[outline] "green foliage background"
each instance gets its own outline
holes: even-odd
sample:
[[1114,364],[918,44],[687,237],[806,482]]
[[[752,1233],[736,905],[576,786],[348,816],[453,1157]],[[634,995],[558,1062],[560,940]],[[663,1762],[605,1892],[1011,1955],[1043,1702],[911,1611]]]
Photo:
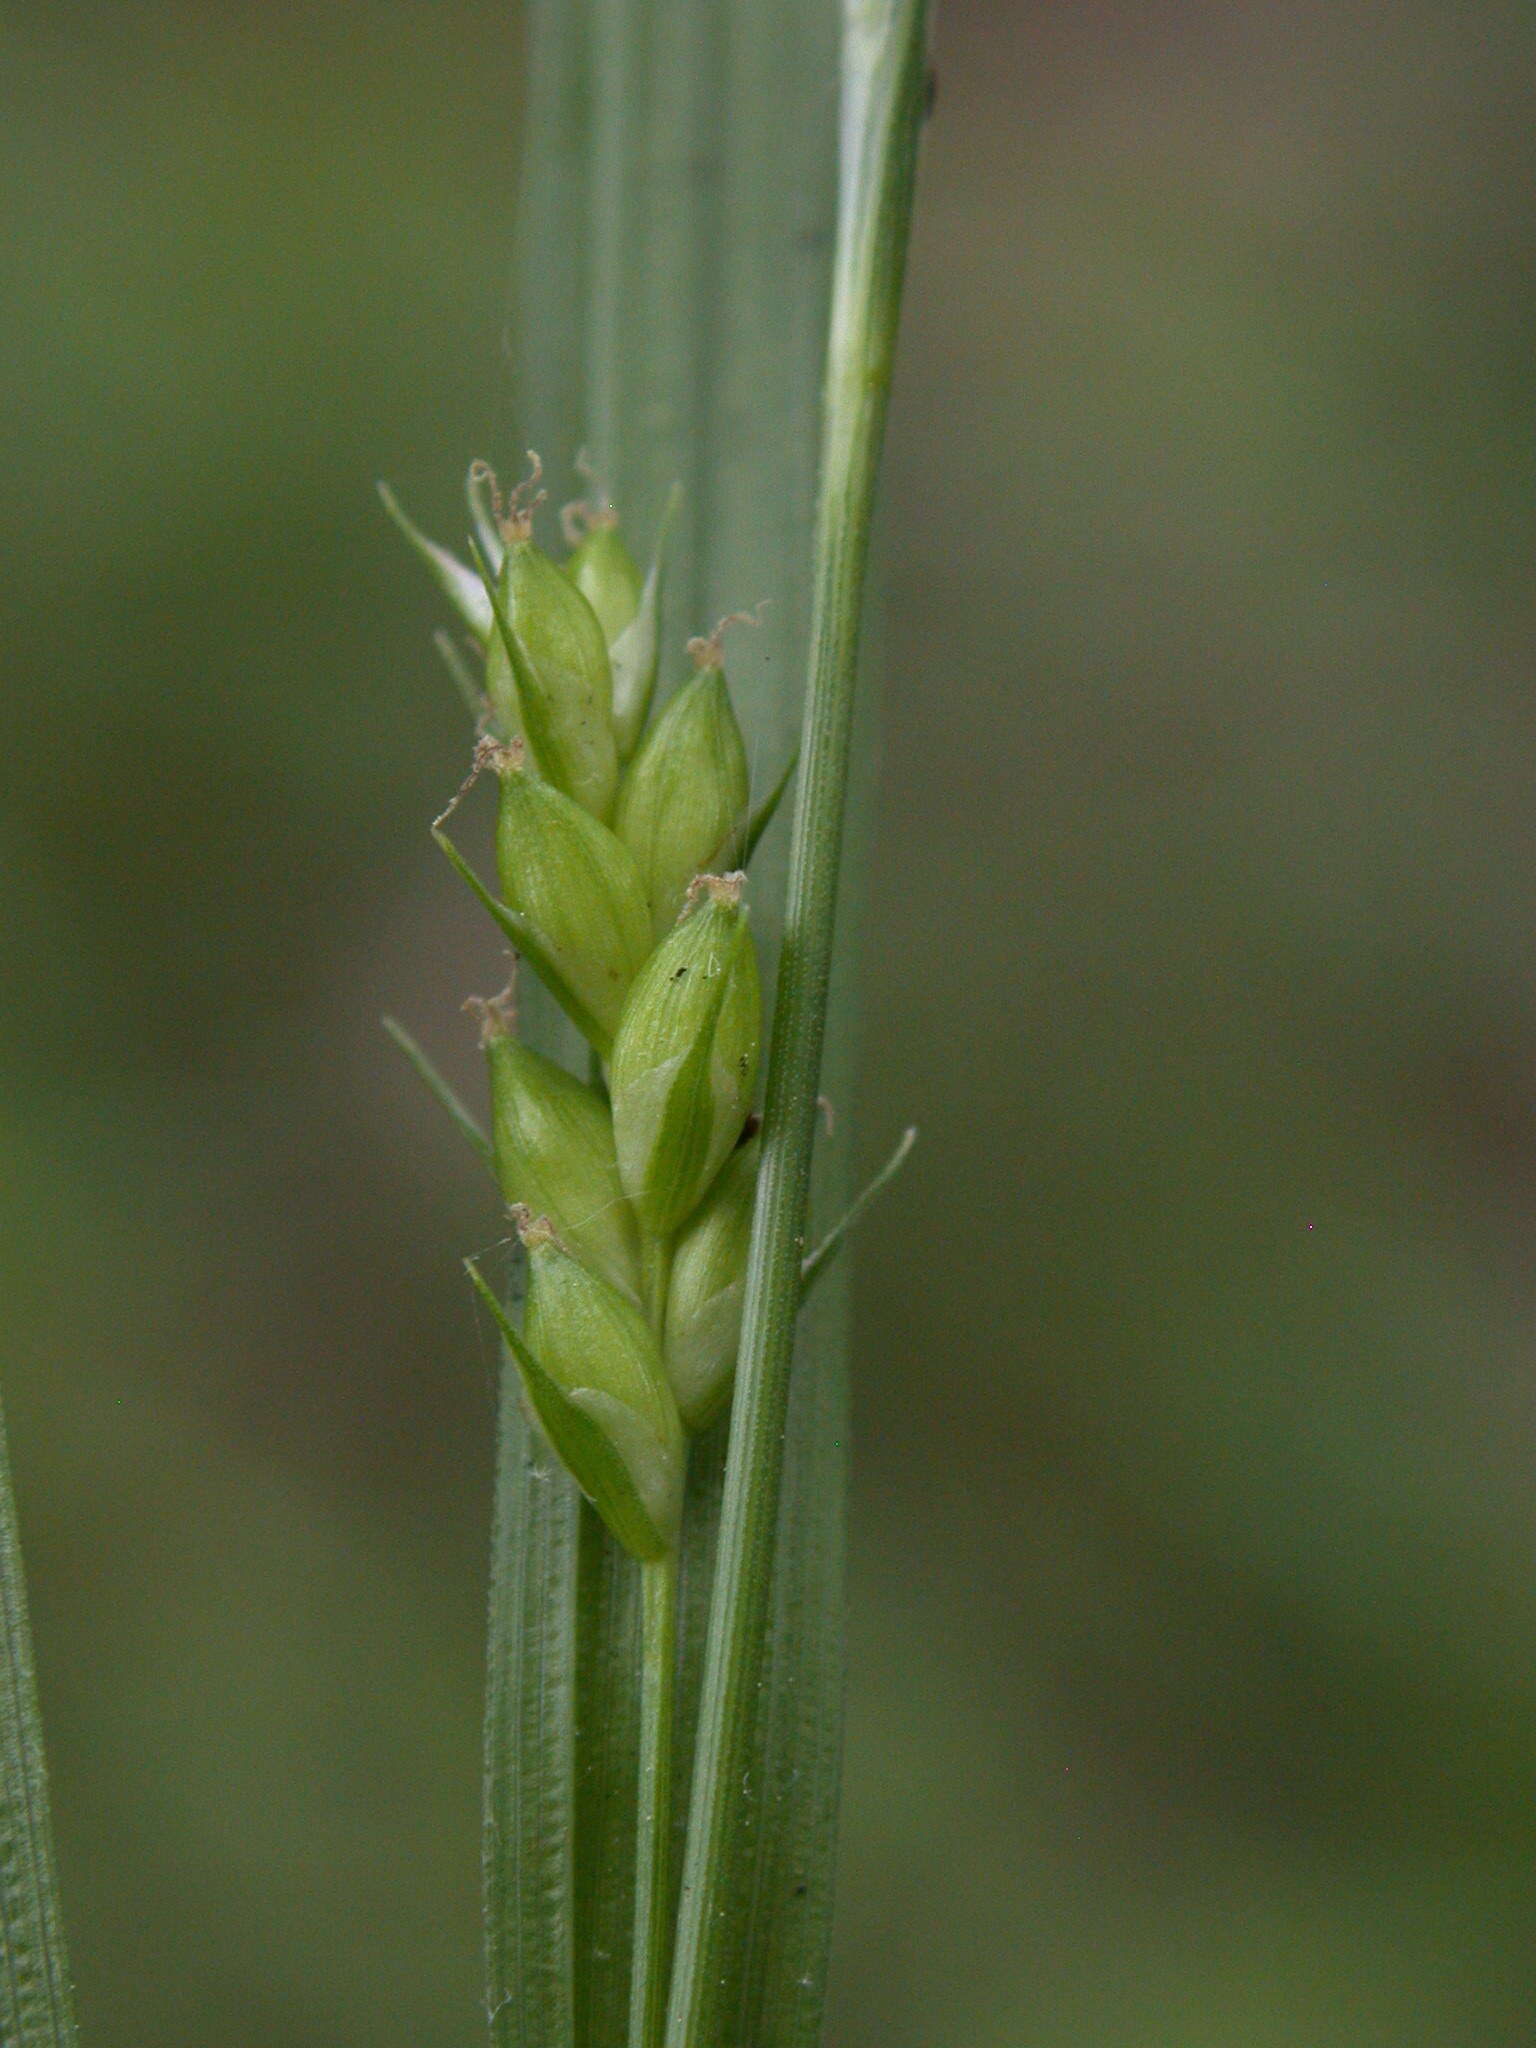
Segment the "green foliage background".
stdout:
[[[1047,7],[947,0],[887,484],[884,799],[867,904],[864,1107],[832,1140],[872,1161],[912,1118],[924,1144],[860,1249],[852,1701],[834,2041],[840,2047],[1501,2048],[1528,2038],[1536,1999],[1536,1506],[1533,730],[1532,21],[1519,6]],[[521,448],[505,351],[520,59],[500,3],[0,8],[0,535],[4,1361],[85,2034],[170,2048],[444,2048],[476,2038],[477,1720],[493,1356],[457,1264],[498,1232],[474,1173],[375,1027],[387,1005],[475,1077],[458,996],[495,978],[495,944],[425,837],[463,765],[463,730],[426,638],[434,607],[371,497],[380,472],[444,530],[466,457]]]

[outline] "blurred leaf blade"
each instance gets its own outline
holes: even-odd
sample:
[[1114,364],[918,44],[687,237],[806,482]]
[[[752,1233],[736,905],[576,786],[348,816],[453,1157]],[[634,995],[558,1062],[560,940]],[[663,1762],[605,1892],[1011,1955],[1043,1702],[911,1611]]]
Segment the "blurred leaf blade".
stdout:
[[0,2039],[10,2048],[76,2048],[77,2036],[54,1855],[46,1763],[36,1689],[28,1611],[3,1412],[0,1408],[0,1652]]

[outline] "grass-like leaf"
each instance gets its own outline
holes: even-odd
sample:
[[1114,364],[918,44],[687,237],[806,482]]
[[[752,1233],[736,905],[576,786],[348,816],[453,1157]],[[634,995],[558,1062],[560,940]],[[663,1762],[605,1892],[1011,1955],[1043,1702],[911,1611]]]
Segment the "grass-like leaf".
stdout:
[[[536,446],[557,473],[586,445],[634,540],[655,530],[673,484],[681,484],[661,620],[661,691],[687,672],[683,643],[728,612],[772,598],[763,628],[730,663],[731,685],[758,783],[792,756],[800,726],[834,207],[838,22],[835,0],[529,0],[530,75],[520,274],[519,447]],[[835,1270],[801,1321],[802,1360],[788,1408],[769,1636],[735,1811],[719,1941],[721,2038],[781,2048],[819,2038],[830,1925],[843,1685],[843,1539],[846,1382],[843,1287]],[[623,2037],[621,1995],[633,1850],[638,1574],[615,1567],[607,1561],[551,1595],[581,1599],[575,1708],[580,1840],[575,1948],[579,2038],[605,2048]],[[717,1427],[694,1446],[685,1511],[674,1789],[673,1893],[677,1892],[724,1464],[725,1430]],[[772,974],[787,870],[784,834],[769,830],[753,864],[754,925]],[[836,1003],[827,1080],[846,1116],[853,1108],[847,987]],[[852,1196],[838,1147],[818,1161],[817,1208],[837,1215]]]
[[7,2048],[75,2048],[77,2037],[54,1859],[46,1766],[36,1692],[29,1621],[3,1414],[0,1409],[0,2041]]
[[839,865],[850,767],[858,644],[873,499],[893,358],[925,87],[924,0],[846,0],[839,203],[815,552],[815,597],[802,761],[764,1120],[762,1164],[751,1249],[702,1695],[668,2034],[669,2048],[703,2048],[741,2033],[726,1965],[740,1899],[738,1835],[742,1784],[760,1724],[759,1674],[784,1611],[775,1569],[782,1491],[798,1486],[783,1451],[802,1285],[801,1260],[832,960]]
[[488,1674],[484,1761],[483,1857],[487,2010],[492,2048],[574,2048],[577,2037],[573,1958],[576,1920],[575,1822],[577,1801],[574,1732],[579,1545],[583,1508],[574,1484],[531,1430],[523,1411],[519,1369],[511,1354],[503,1351],[488,1633]]
[[640,1704],[635,1678],[640,1668],[640,1574],[593,1509],[583,1502],[579,1580],[576,1587],[578,1642],[576,1696],[578,1715],[576,1956],[577,2042],[584,2048],[617,2048],[625,2039],[629,2020],[636,1867],[635,1842]]

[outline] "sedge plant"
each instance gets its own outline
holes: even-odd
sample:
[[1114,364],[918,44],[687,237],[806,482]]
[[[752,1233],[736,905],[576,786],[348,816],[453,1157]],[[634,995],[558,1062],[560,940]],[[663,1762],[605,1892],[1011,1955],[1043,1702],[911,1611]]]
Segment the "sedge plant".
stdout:
[[[809,682],[765,1113],[754,1110],[763,1010],[745,870],[795,762],[754,813],[748,751],[725,675],[721,628],[688,643],[695,670],[652,712],[661,655],[662,554],[642,577],[606,493],[566,512],[564,561],[544,552],[532,533],[540,465],[504,508],[483,465],[471,469],[468,557],[451,556],[386,504],[459,614],[482,685],[471,783],[489,771],[497,786],[496,889],[473,871],[440,818],[433,833],[584,1048],[584,1073],[519,1042],[512,994],[477,1006],[491,1077],[490,1157],[525,1257],[522,1327],[482,1271],[470,1271],[511,1362],[506,1395],[533,1424],[519,1456],[525,1471],[551,1458],[588,1503],[551,1547],[549,1504],[497,1522],[498,1568],[516,1579],[522,1621],[499,1639],[494,1598],[487,1790],[487,1931],[492,2032],[499,2041],[610,2039],[622,2005],[630,2048],[712,2048],[740,2027],[742,1910],[762,1879],[743,1847],[767,1666],[792,1356],[802,1304],[874,1187],[813,1253],[806,1254],[812,1135],[822,1065],[863,582],[925,83],[920,6],[847,8],[839,222],[825,383]],[[731,1410],[714,1527],[689,1506],[690,1446]],[[563,1634],[529,1632],[529,1569],[546,1553]],[[672,1869],[678,1724],[693,1750],[683,1865]],[[767,2038],[811,2038],[820,2015],[769,2000]],[[679,1587],[687,1575],[701,1657],[690,1674],[678,1650]],[[595,1757],[578,1753],[595,1706],[626,1733]],[[530,1695],[563,1702],[569,1723],[529,1730]],[[626,1967],[613,1970],[614,1905],[629,1913]],[[613,1798],[582,1804],[590,1769],[613,1771]],[[592,1568],[593,1541],[619,1546],[628,1565]]]
[[[674,524],[683,596],[696,607],[707,552],[703,505],[745,522],[758,489],[749,479],[719,495],[694,432],[643,575],[603,490],[567,510],[563,554],[540,545],[538,469],[505,501],[484,464],[468,472],[468,543],[462,554],[426,538],[386,490],[384,502],[457,616],[437,644],[477,727],[467,782],[431,830],[512,951],[524,983],[476,1002],[491,1114],[484,1128],[400,1025],[388,1026],[497,1185],[520,1263],[521,1313],[473,1259],[465,1264],[504,1347],[492,1553],[484,1830],[487,2015],[493,2048],[766,2048],[819,2038],[837,1780],[839,1446],[824,1406],[790,1400],[800,1313],[856,1219],[904,1159],[913,1137],[808,1253],[813,1132],[822,1073],[863,587],[925,87],[923,0],[844,0],[836,224],[814,534],[786,521],[774,567],[814,586],[802,734],[754,805],[750,745],[726,678],[722,627],[687,641],[690,674],[665,673],[664,556]],[[624,180],[659,128],[718,116],[705,53],[719,50],[707,8],[577,0],[535,13],[531,213],[555,246],[575,124],[595,127],[580,175],[596,209],[584,283],[592,317],[584,402],[600,454],[630,446],[622,352],[633,241]],[[10,1476],[0,1431],[0,2037],[19,2048],[75,2048]],[[770,7],[730,0],[731,44],[765,143],[785,140],[771,66],[817,59]],[[752,859],[797,771],[787,891],[768,919],[780,937],[768,1051]],[[687,274],[702,297],[700,190],[670,211],[651,190],[649,288]],[[682,305],[657,309],[655,362],[706,411],[701,352]],[[448,830],[476,782],[495,789],[495,876],[484,880]],[[803,344],[761,322],[761,415],[772,423],[768,366],[808,362]],[[801,266],[800,310],[823,302],[815,270]],[[531,996],[539,1044],[523,1036],[519,993]],[[795,417],[811,417],[806,376],[788,396]],[[812,30],[833,10],[794,0]]]

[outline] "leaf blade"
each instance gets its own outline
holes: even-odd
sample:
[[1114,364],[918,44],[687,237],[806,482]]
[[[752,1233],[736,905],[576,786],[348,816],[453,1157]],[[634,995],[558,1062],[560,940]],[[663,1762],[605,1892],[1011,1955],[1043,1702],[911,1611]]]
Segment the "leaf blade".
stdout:
[[[634,1573],[600,1569],[619,1549],[568,1477],[542,1452],[536,1466],[514,1361],[504,1354],[499,1393],[500,1421],[492,1548],[492,1629],[488,1647],[487,1736],[484,1799],[486,1826],[517,1798],[569,1818],[590,1842],[594,1804],[615,1776],[590,1731],[611,1728],[622,1750],[621,1702],[608,1712],[610,1665],[589,1653],[592,1630],[622,1654],[622,1592]],[[559,338],[577,324],[584,285],[590,25],[586,9],[558,0],[529,0],[527,123],[519,259],[526,353],[556,392],[576,387],[578,358],[559,352]],[[513,1987],[504,1959],[544,1938],[545,1907],[537,1862],[488,1857],[484,1885],[488,2008]],[[541,2040],[529,2014],[519,2034],[491,2019],[491,2048],[593,2048],[622,2034],[598,2032],[613,2004],[585,1966],[579,1990],[573,1982],[569,2018],[560,2004],[552,2033]],[[538,1049],[578,1070],[585,1050],[545,989],[527,986],[520,1006],[525,1037]],[[559,1887],[558,1941],[586,1958],[603,1929],[594,1923],[583,1868],[573,1864],[573,1884]],[[521,1685],[544,1682],[547,1741],[526,1740],[508,1713]],[[497,1601],[494,1584],[521,1571],[527,1597]],[[533,444],[574,449],[577,443],[530,421]],[[617,1769],[618,1791],[605,1804],[623,1831],[623,1773]],[[627,2012],[628,1975],[616,1995],[620,2014]],[[505,1732],[491,1741],[493,1717]],[[542,1584],[538,1556],[549,1560]]]
[[[585,443],[633,531],[655,521],[675,481],[684,487],[662,609],[664,650],[764,595],[774,600],[747,658],[732,665],[732,688],[755,772],[789,758],[799,733],[833,216],[837,11],[829,0],[531,0],[533,81],[522,293],[524,438],[560,464]],[[775,1630],[750,1770],[761,1791],[740,1841],[725,2002],[740,2024],[724,2036],[767,2048],[808,2048],[819,2036],[830,1928],[843,1688],[843,1533],[846,1349],[842,1275],[832,1273],[805,1319],[785,1450],[787,1474],[775,1572]],[[681,1845],[726,1433],[717,1427],[698,1440],[690,1460],[683,1542],[683,1605],[674,1816]],[[765,839],[753,873],[754,920],[770,977],[788,856],[777,832]],[[851,978],[840,970],[828,1078],[846,1115],[852,1115]],[[836,1215],[852,1194],[838,1149],[818,1160],[818,1203]],[[789,1880],[790,1905],[768,1914]]]
[[[763,1130],[761,1178],[752,1238],[702,1695],[668,2038],[669,2048],[702,2048],[732,2032],[727,1944],[741,1901],[736,1805],[743,1769],[762,1743],[761,1673],[796,1589],[780,1547],[784,1509],[807,1465],[785,1457],[786,1426],[795,1404],[791,1373],[801,1301],[800,1258],[811,1174],[813,1125],[825,1041],[842,836],[851,765],[857,655],[872,501],[895,338],[924,86],[924,0],[848,0],[845,15],[839,223],[826,377],[810,671],[786,913]],[[807,2040],[816,2016],[799,2010],[782,1974],[761,1965],[774,1991],[777,2038]],[[840,1536],[823,1526],[825,1556],[840,1555]],[[820,1446],[810,1443],[803,1458],[813,1464]]]
[[3,1412],[0,1408],[0,2039],[10,2048],[76,2048],[77,2034],[55,1863],[46,1762],[36,1690],[31,1635]]
[[576,2040],[573,1966],[575,1761],[573,1748],[576,1586],[580,1505],[578,1492],[546,1446],[537,1442],[523,1412],[517,1363],[503,1348],[499,1387],[498,1449],[488,1629],[488,1674],[484,1744],[483,1880],[487,2018],[492,2048],[571,2048]]

